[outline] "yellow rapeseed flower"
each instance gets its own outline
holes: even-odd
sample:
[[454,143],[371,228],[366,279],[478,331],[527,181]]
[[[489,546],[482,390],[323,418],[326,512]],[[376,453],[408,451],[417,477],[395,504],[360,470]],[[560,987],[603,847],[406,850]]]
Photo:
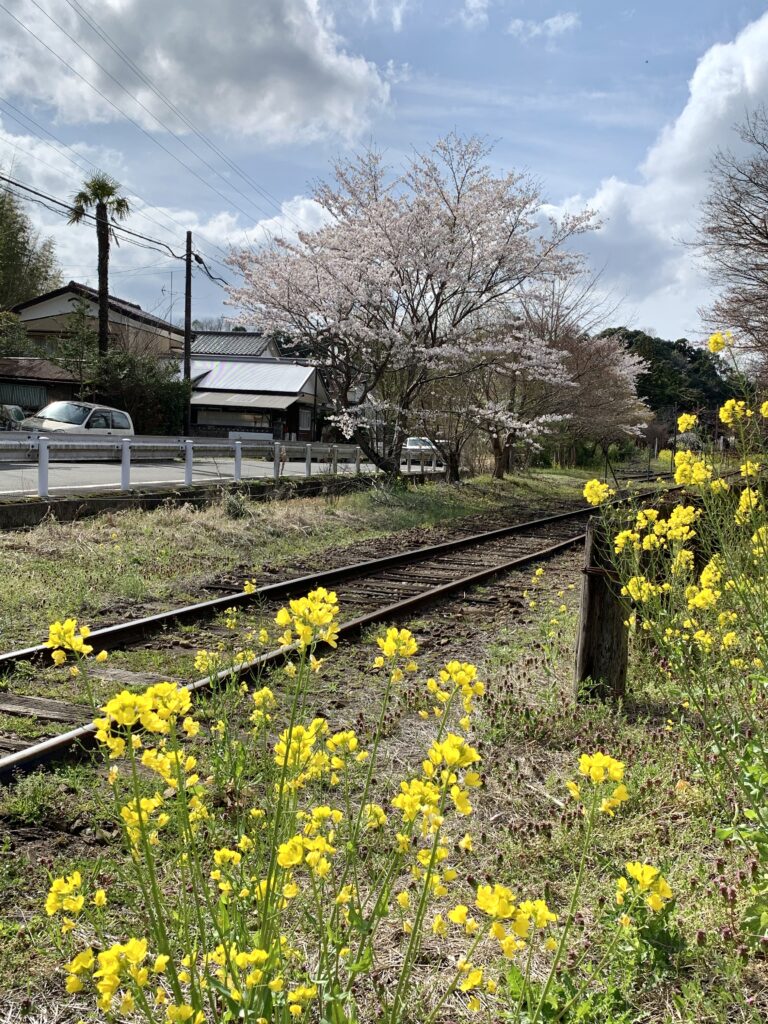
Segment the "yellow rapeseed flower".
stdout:
[[615,491],[606,484],[596,479],[592,479],[585,484],[583,491],[583,495],[590,505],[597,506],[604,502],[614,495]]

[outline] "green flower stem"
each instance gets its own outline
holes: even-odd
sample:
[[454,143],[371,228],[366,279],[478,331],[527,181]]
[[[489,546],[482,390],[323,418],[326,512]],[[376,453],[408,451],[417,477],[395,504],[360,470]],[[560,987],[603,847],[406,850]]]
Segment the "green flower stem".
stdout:
[[577,903],[580,892],[598,804],[599,792],[597,785],[593,785],[593,790],[579,865],[576,879],[564,925],[548,976],[533,1015],[529,1024],[535,1024],[540,1019],[539,1015],[546,1000],[558,967],[564,953],[566,942],[573,923]]
[[[448,999],[455,991],[463,973],[461,970],[457,970],[450,984],[430,1014],[423,1022],[423,1024],[432,1024],[436,1015]],[[469,948],[464,958],[467,963],[471,963],[470,959],[474,953],[481,941],[485,939],[489,933],[490,929],[490,924],[484,929],[479,929],[477,934]]]
[[[441,825],[435,831],[430,853],[430,859],[428,865],[425,869],[424,883],[422,888],[415,918],[393,1000],[389,1024],[396,1024],[399,1018],[401,1000],[409,984],[413,962],[421,941],[421,931],[429,899],[431,875],[435,864],[437,851],[441,838]],[[451,771],[447,767],[446,778],[442,789],[438,815],[442,818],[447,800]]]

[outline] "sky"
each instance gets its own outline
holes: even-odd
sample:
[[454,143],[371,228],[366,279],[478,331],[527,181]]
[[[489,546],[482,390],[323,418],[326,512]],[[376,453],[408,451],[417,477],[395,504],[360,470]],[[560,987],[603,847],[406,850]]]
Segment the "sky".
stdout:
[[[397,171],[412,150],[424,148],[449,131],[481,135],[493,144],[490,160],[494,171],[524,170],[537,177],[551,212],[594,208],[601,226],[578,242],[617,308],[613,320],[672,338],[701,336],[698,309],[710,303],[715,285],[685,243],[693,239],[712,161],[718,149],[740,149],[734,126],[768,98],[768,4],[754,0],[647,0],[642,4],[589,0],[165,0],[0,0],[0,166],[3,174],[66,201],[97,166],[116,177],[132,204],[129,228],[182,252],[187,228],[214,276],[232,281],[232,270],[223,263],[230,246],[251,245],[321,223],[310,193],[335,160],[373,142]],[[111,256],[110,292],[178,322],[183,314],[183,263],[168,254],[124,243]],[[45,207],[30,203],[26,209],[40,233],[54,237],[64,279],[96,284],[95,232],[88,226],[72,227]],[[233,315],[223,288],[195,270],[192,317]]]

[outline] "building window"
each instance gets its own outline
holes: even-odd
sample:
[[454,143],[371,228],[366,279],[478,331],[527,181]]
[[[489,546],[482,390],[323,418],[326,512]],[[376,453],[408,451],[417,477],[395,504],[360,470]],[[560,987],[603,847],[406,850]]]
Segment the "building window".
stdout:
[[298,429],[302,432],[307,432],[311,431],[312,423],[312,418],[311,409],[302,407],[299,410],[299,420]]

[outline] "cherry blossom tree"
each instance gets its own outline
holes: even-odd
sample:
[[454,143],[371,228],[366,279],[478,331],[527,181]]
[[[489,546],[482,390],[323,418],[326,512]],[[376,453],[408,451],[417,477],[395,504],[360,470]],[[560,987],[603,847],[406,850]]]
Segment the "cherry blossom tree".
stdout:
[[243,321],[289,335],[321,368],[339,419],[370,460],[389,473],[398,473],[403,440],[425,395],[437,382],[455,380],[458,366],[464,374],[488,365],[486,341],[506,318],[517,294],[527,282],[569,276],[581,261],[565,244],[593,224],[591,211],[554,219],[544,217],[540,186],[524,173],[493,174],[487,163],[490,148],[481,140],[451,134],[424,152],[414,152],[400,173],[390,171],[379,152],[370,149],[335,165],[332,180],[316,187],[313,197],[327,215],[324,227],[299,234],[296,241],[277,239],[263,247],[232,252],[231,263],[241,276],[239,285],[230,289],[230,302],[240,309]]
[[600,275],[582,273],[531,287],[522,295],[520,304],[527,330],[539,337],[544,344],[556,347],[562,360],[562,370],[568,381],[567,386],[545,387],[538,397],[551,415],[559,417],[561,433],[568,442],[592,441],[606,449],[611,442],[641,435],[652,413],[637,394],[637,379],[647,365],[642,359],[631,353],[620,336],[599,334],[601,328],[616,314],[616,304],[600,290]]

